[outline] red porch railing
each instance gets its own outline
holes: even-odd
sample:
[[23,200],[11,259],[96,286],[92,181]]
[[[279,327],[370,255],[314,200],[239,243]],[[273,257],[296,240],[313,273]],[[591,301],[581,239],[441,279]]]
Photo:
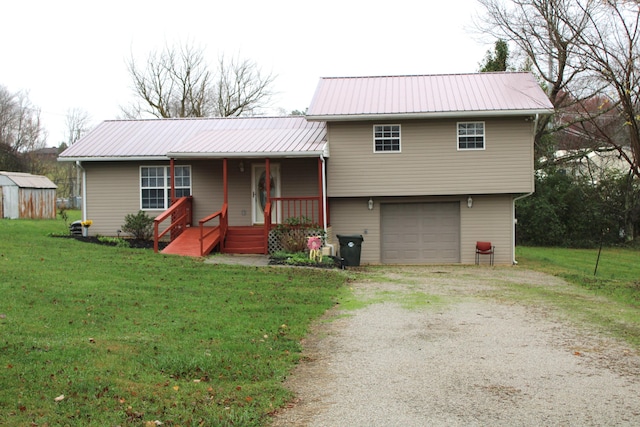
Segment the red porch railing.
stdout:
[[[310,196],[306,197],[271,197],[271,212],[269,218],[273,221],[285,223],[290,218],[306,218],[309,222],[323,226],[324,221],[323,214],[323,209],[320,196]],[[265,208],[265,222],[266,224],[267,213]]]
[[[157,216],[154,220],[154,252],[157,253],[159,240],[168,233],[171,233],[169,237],[173,240],[182,233],[184,229],[192,224],[192,206],[193,200],[192,196],[188,196],[177,199],[169,209]],[[166,229],[159,233],[160,224],[170,218],[171,218],[171,223]]]
[[219,218],[220,246],[220,251],[223,252],[224,248],[224,241],[228,227],[228,205],[224,202],[221,210],[218,211],[200,220],[199,219],[200,237],[200,255],[204,257],[205,250],[204,245],[205,239],[215,232],[218,232],[213,228],[209,228],[207,232],[205,226],[206,223],[215,219],[215,218]]

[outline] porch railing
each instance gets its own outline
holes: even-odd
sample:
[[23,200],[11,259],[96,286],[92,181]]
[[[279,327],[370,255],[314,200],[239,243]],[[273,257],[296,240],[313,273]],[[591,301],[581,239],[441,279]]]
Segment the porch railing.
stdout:
[[[317,196],[310,196],[306,197],[271,197],[271,211],[269,217],[272,222],[286,223],[289,218],[303,218],[309,222],[320,225],[324,223],[322,206],[321,201],[321,197]],[[267,213],[265,208],[265,222],[266,224]]]
[[200,236],[200,255],[203,256],[205,251],[204,245],[205,239],[215,232],[219,232],[213,228],[205,228],[206,223],[219,217],[220,246],[221,253],[224,248],[224,239],[225,239],[228,227],[228,206],[225,202],[220,210],[204,218],[199,220]]
[[[192,208],[193,200],[192,196],[178,198],[172,205],[172,206],[154,219],[154,252],[158,253],[159,240],[168,233],[170,233],[170,239],[173,240],[182,233],[184,229],[192,224]],[[159,232],[160,224],[170,218],[171,222],[169,226],[161,232]]]

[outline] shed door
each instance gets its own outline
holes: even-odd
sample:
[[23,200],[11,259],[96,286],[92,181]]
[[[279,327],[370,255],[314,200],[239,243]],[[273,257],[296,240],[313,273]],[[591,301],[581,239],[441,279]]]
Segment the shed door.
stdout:
[[420,203],[386,204],[381,205],[382,247],[382,262],[390,264],[417,264],[460,263],[460,205],[458,201],[453,203]]

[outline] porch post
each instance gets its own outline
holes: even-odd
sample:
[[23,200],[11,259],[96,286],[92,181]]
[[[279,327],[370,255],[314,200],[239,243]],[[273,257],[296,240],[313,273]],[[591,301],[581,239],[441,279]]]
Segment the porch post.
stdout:
[[270,182],[271,184],[270,175],[270,159],[266,157],[265,161],[266,177],[265,175],[266,195],[266,199],[267,203],[270,203]]
[[170,158],[170,202],[172,206],[175,201],[175,163],[174,158]]
[[223,158],[223,200],[224,204],[228,204],[228,179],[227,162],[227,158]]

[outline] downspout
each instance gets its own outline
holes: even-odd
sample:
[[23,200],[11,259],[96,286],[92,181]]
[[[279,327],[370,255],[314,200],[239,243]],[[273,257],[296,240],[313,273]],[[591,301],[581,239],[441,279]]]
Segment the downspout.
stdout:
[[[516,239],[516,224],[515,207],[516,201],[523,199],[532,195],[535,192],[533,191],[520,196],[513,199],[512,204],[512,236],[513,240],[512,249],[512,261],[513,265],[517,265],[518,263],[515,257]],[[535,145],[535,134],[537,127],[539,119],[539,114],[536,114],[533,124],[534,140]],[[534,184],[535,187],[535,181]]]
[[[322,199],[323,221],[323,228],[325,236],[328,238],[327,209],[327,195],[326,172],[326,161],[324,155],[320,153],[320,158],[322,166]],[[335,255],[335,248],[333,244],[326,243],[325,239],[325,246],[330,247],[330,255]]]
[[76,165],[82,172],[82,221],[86,221],[87,220],[86,213],[86,173],[85,169],[81,166],[81,161],[76,161]]

